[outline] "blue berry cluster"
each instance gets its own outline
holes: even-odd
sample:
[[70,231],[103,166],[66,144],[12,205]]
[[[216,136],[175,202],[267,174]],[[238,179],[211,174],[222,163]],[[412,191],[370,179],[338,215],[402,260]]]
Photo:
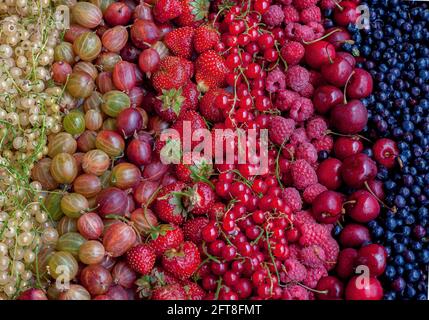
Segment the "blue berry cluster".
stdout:
[[344,49],[365,58],[361,65],[371,73],[374,79],[374,94],[362,102],[368,107],[370,119],[366,133],[374,140],[380,137],[387,137],[397,141],[400,152],[400,164],[396,170],[389,171],[381,167],[377,178],[384,182],[387,205],[398,208],[396,212],[385,210],[378,220],[372,222],[368,225],[375,240],[385,246],[389,254],[389,260],[384,277],[386,294],[385,298],[390,300],[399,299],[427,300],[429,255],[429,74],[429,10],[426,2],[408,2],[396,0],[370,0],[366,2],[370,9],[370,30],[359,30],[354,26],[348,26],[355,44],[344,44]]

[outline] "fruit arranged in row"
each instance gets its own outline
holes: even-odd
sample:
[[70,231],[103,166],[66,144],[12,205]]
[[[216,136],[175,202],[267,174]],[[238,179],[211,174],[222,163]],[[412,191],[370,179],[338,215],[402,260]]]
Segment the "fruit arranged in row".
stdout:
[[[394,164],[380,163],[378,177],[383,183],[386,193],[385,202],[391,207],[396,206],[397,212],[384,210],[382,216],[368,225],[375,241],[385,246],[389,256],[388,262],[383,280],[386,290],[385,299],[401,299],[427,300],[427,265],[429,261],[429,249],[427,238],[429,233],[428,197],[427,185],[429,180],[428,169],[428,109],[429,79],[427,34],[429,11],[426,3],[409,3],[370,1],[370,20],[378,23],[371,23],[371,29],[359,30],[352,25],[348,26],[349,37],[358,47],[363,60],[360,66],[370,72],[376,81],[373,94],[362,101],[367,107],[369,112],[368,138],[384,141],[388,138],[397,140],[397,147],[392,144],[380,143],[387,154],[399,154],[400,161]],[[344,49],[357,51],[348,44],[343,44]]]

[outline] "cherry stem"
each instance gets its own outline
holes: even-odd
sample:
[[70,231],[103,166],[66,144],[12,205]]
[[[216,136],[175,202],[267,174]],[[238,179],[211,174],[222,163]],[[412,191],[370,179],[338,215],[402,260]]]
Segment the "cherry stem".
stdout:
[[308,287],[303,284],[299,282],[296,282],[296,284],[312,292],[320,294],[326,294],[324,295],[328,294],[329,291],[327,290],[322,291],[318,290]]
[[308,41],[303,41],[303,43],[307,45],[312,44],[324,39],[337,32],[341,31],[341,29],[337,29],[339,28],[335,29],[321,37],[317,39],[307,42]]
[[335,135],[338,136],[354,138],[357,137],[367,141],[368,142],[372,143],[372,141],[364,136],[360,135],[354,135],[342,134],[329,130],[327,130],[326,133],[327,134]]
[[366,180],[364,183],[364,184],[369,193],[375,197],[380,204],[381,204],[388,209],[394,213],[398,212],[397,211],[397,208],[395,206],[392,208],[391,208],[384,203],[373,191],[368,184]]
[[344,104],[347,104],[347,100],[346,93],[347,88],[352,76],[355,74],[355,71],[352,71],[352,72],[349,76],[344,87],[343,95],[344,97]]

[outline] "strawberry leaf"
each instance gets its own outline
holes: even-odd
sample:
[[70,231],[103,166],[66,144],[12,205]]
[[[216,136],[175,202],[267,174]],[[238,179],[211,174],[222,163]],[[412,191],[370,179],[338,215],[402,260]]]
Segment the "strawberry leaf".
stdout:
[[195,21],[198,21],[203,19],[207,17],[210,4],[210,1],[206,0],[195,0],[191,2],[190,1],[191,11],[191,12],[194,16]]

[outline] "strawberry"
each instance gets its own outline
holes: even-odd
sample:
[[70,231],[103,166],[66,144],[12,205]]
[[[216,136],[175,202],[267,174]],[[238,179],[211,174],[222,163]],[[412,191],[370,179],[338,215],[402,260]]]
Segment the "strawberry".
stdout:
[[162,90],[178,89],[184,85],[189,80],[190,76],[189,66],[184,64],[184,60],[187,61],[187,60],[179,58],[180,57],[166,56],[160,63],[158,71],[155,72],[152,77],[152,83],[154,87],[158,92],[162,92]]
[[193,185],[191,192],[190,201],[190,205],[188,208],[190,212],[196,215],[202,215],[207,213],[212,205],[214,204],[215,200],[215,194],[213,190],[210,185],[204,182],[198,182]]
[[196,79],[199,90],[203,92],[207,92],[211,88],[221,87],[225,84],[225,80],[228,69],[225,64],[224,60],[219,54],[212,50],[209,50],[202,53],[197,59],[195,63],[196,73]]
[[209,209],[208,215],[211,221],[212,220],[217,221],[222,219],[226,210],[225,205],[221,202],[215,202]]
[[168,285],[157,288],[153,290],[151,298],[153,300],[186,300],[186,293],[184,289],[181,285],[177,284],[171,284],[173,285]]
[[164,43],[173,54],[177,56],[189,59],[191,57],[193,48],[192,46],[194,34],[194,28],[190,27],[184,27],[175,29],[168,33],[164,38]]
[[210,0],[180,0],[182,9],[182,13],[176,20],[177,24],[181,26],[194,26],[200,24],[208,16],[208,12],[210,4]]
[[209,221],[207,218],[203,217],[199,217],[186,221],[184,225],[183,226],[183,230],[185,237],[185,239],[193,242],[197,244],[201,243],[202,241],[202,235],[201,233],[203,228],[207,225]]
[[196,85],[189,80],[186,85],[178,89],[174,89],[167,90],[163,89],[161,94],[154,103],[154,108],[158,115],[165,121],[172,122],[176,120],[182,110],[195,109],[198,103],[198,93]]
[[162,265],[164,269],[172,274],[179,279],[183,280],[189,278],[198,268],[201,262],[201,260],[198,248],[194,243],[189,241],[185,241],[177,248],[168,250],[163,254],[162,259]]
[[141,274],[145,275],[150,273],[154,266],[156,257],[154,250],[150,246],[146,244],[140,244],[127,251],[126,255],[126,260],[128,264],[132,269]]
[[155,4],[153,8],[153,13],[157,21],[161,23],[164,23],[177,17],[181,15],[183,10],[179,0],[158,0]]
[[197,53],[202,53],[209,50],[213,49],[216,44],[220,41],[220,37],[219,34],[216,29],[215,29],[209,25],[202,25],[195,29],[195,31],[193,41],[194,49],[195,49]]
[[183,281],[183,287],[186,293],[187,299],[190,300],[203,300],[204,296],[206,295],[204,290],[196,283],[188,280],[184,280],[186,281]]
[[180,225],[183,222],[187,212],[184,208],[182,202],[182,195],[178,193],[180,193],[186,188],[186,184],[182,182],[175,182],[163,187],[159,192],[155,201],[154,206],[155,212],[160,219],[166,222]]
[[181,243],[182,243],[184,239],[184,235],[182,230],[177,226],[169,224],[164,224],[157,227],[155,231],[151,233],[151,240],[149,243],[152,248],[157,255],[164,253],[166,250],[177,247]]
[[218,88],[214,88],[209,90],[202,98],[199,106],[199,110],[203,117],[209,121],[214,123],[223,121],[224,117],[222,111],[216,107],[214,103],[217,96],[222,95],[229,97],[230,95],[226,90]]
[[[187,110],[179,115],[178,119],[171,128],[177,130],[177,131],[182,139],[184,134],[189,134],[191,138],[192,135],[196,130],[201,129],[206,129],[207,127],[203,117],[197,112],[193,110]],[[192,140],[192,147],[194,147],[201,142],[203,138],[200,140]],[[190,132],[185,132],[187,131],[183,129],[190,125]],[[186,126],[185,125],[186,122]]]
[[205,181],[212,175],[213,169],[212,164],[203,159],[203,160],[194,161],[191,165],[182,163],[174,165],[174,170],[176,175],[179,180],[188,183],[199,181]]

